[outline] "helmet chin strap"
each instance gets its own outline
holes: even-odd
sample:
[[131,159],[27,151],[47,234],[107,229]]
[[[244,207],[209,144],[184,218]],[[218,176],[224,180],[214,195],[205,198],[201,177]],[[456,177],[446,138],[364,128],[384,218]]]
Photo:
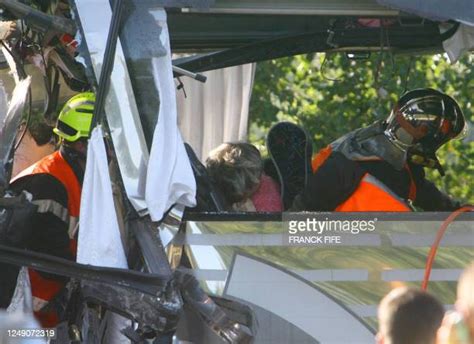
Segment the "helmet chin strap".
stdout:
[[69,142],[63,139],[62,144],[68,151],[68,152],[72,157],[73,158],[79,162],[81,166],[85,166],[85,164],[87,157],[87,144],[85,144],[81,142]]
[[[428,131],[428,127],[425,125],[414,127],[410,122],[406,120],[404,116],[396,108],[396,116],[395,118],[400,127],[404,129],[416,142],[425,137]],[[425,167],[437,169],[441,176],[445,176],[445,172],[442,166],[434,153],[432,158],[425,154],[419,153],[417,152],[408,154],[408,159],[415,164],[420,165]],[[396,137],[390,132],[390,139],[394,145],[400,149],[405,150],[409,152],[411,147],[403,143]]]
[[438,170],[438,171],[443,178],[445,175],[445,171],[444,169],[437,158],[431,158],[418,154],[414,153],[409,155],[409,159],[412,163],[426,167]]

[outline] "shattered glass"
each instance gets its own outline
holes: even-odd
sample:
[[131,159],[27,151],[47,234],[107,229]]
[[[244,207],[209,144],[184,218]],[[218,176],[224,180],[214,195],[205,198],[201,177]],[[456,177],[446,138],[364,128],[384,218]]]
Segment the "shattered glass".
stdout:
[[0,169],[0,191],[2,195],[7,186],[8,186],[13,162],[13,158],[12,149],[15,143],[17,135],[17,129],[19,126],[22,119],[22,116],[27,100],[29,89],[31,82],[31,78],[29,77],[18,82],[15,88],[3,123],[1,123],[0,130],[0,160],[1,164]]

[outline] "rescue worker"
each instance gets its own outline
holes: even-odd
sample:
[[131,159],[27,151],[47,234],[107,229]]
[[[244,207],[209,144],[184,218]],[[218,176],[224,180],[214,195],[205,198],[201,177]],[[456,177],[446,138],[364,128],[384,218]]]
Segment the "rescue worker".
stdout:
[[436,151],[449,140],[462,136],[466,131],[466,124],[462,111],[454,99],[443,93],[433,89],[423,88],[407,92],[400,98],[386,121],[378,121],[368,127],[355,130],[338,139],[319,152],[312,160],[313,173],[306,188],[296,197],[292,208],[296,211],[412,211],[411,204],[426,211],[451,211],[459,208],[460,204],[438,190],[434,184],[425,179],[424,167],[436,168],[444,176],[444,172],[436,155]]
[[[50,254],[67,259],[75,260],[82,183],[85,168],[87,149],[87,141],[90,132],[95,101],[95,96],[91,91],[75,95],[64,106],[58,117],[57,124],[53,131],[60,137],[60,146],[59,150],[45,157],[21,172],[12,180],[11,187],[15,192],[25,190],[31,194],[37,209],[28,226],[14,229],[26,231],[27,235],[21,235],[28,238],[27,242],[21,244],[24,248],[42,253]],[[33,298],[33,308],[35,315],[43,327],[54,327],[60,320],[59,303],[59,297],[67,280],[58,276],[28,269]],[[7,278],[10,283],[16,283],[16,275]]]

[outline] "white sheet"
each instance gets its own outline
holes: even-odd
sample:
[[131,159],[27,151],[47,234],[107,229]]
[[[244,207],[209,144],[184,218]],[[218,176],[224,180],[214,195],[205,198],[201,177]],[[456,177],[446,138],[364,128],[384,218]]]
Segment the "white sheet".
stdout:
[[[99,125],[93,131],[89,141],[86,166],[81,197],[80,224],[78,238],[77,262],[97,266],[120,268],[128,268],[125,252],[123,247],[114,203],[105,147],[103,139],[102,129]],[[108,314],[108,323],[104,343],[122,344],[131,342],[119,332],[124,328],[130,326],[129,321],[117,314]]]
[[146,192],[145,191],[147,205],[152,221],[160,221],[164,213],[175,203],[190,207],[195,206],[196,183],[194,177],[177,124],[176,94],[172,71],[169,36],[166,20],[166,13],[163,9],[153,13],[162,29],[160,38],[162,45],[167,49],[167,55],[153,59],[153,67],[154,79],[159,92],[160,104],[158,119],[154,134],[147,173]]
[[474,48],[474,26],[470,26],[463,24],[461,24],[454,35],[445,41],[443,43],[443,48],[447,53],[451,64],[453,64],[458,61],[461,56],[465,53]]
[[99,126],[93,130],[88,146],[87,161],[82,190],[78,240],[77,263],[99,266],[121,268],[128,268],[127,262],[121,239],[114,203],[105,147],[102,132],[102,128]]
[[5,89],[4,82],[5,81],[0,81],[0,126],[3,126],[6,114],[8,110],[8,104],[7,93]]
[[9,313],[16,313],[33,314],[33,299],[31,289],[31,285],[28,273],[28,269],[26,267],[22,267],[19,271],[16,287],[10,304],[6,311]]
[[17,313],[13,314],[0,310],[0,343],[5,344],[46,344],[48,340],[41,338],[28,337],[24,338],[14,338],[8,335],[8,332],[4,329],[41,329],[37,322],[34,318],[32,314],[27,314]]

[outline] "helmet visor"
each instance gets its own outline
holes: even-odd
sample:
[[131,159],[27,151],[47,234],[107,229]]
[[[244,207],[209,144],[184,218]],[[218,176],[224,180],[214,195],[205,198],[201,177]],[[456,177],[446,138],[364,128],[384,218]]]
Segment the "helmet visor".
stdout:
[[414,142],[422,144],[426,149],[435,151],[442,145],[452,139],[461,137],[466,134],[466,125],[461,111],[457,105],[449,99],[435,96],[425,96],[427,97],[416,98],[406,103],[399,111],[414,130],[410,132],[415,138]]

